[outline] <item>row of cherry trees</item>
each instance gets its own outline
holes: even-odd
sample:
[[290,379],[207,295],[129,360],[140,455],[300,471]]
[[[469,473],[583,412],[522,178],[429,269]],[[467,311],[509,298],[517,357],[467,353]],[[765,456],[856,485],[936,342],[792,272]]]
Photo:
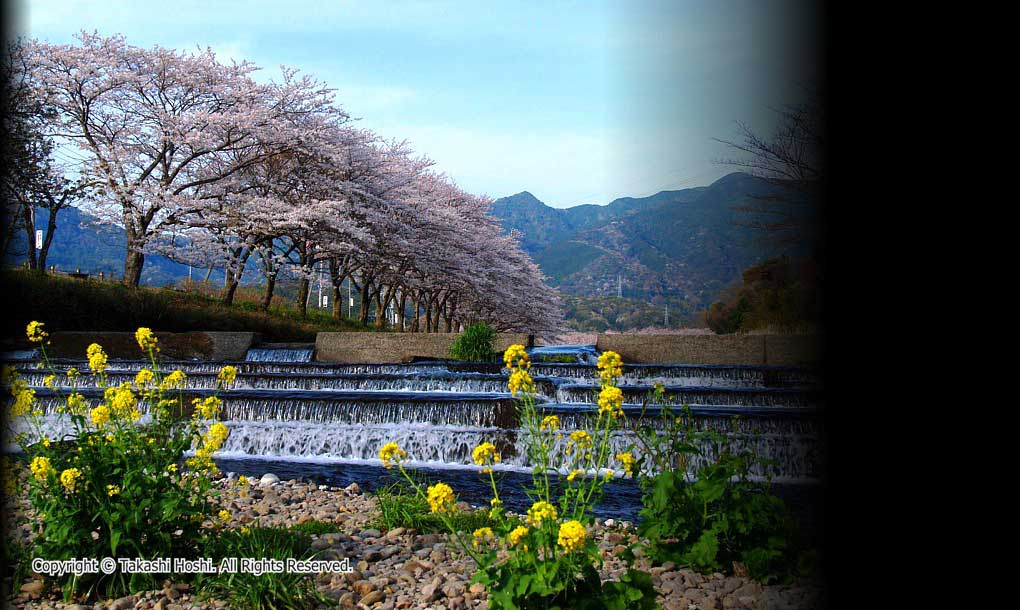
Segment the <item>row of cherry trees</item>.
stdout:
[[225,269],[224,299],[230,303],[245,271],[264,274],[265,295],[261,306],[267,309],[280,278],[298,277],[298,305],[304,310],[314,272],[328,270],[335,318],[341,315],[340,285],[347,279],[360,294],[362,323],[374,306],[376,325],[385,325],[385,310],[393,306],[400,328],[423,332],[453,331],[468,323],[485,320],[500,330],[550,331],[561,325],[561,303],[513,235],[505,235],[488,212],[490,201],[465,192],[402,142],[386,141],[371,131],[358,127],[335,101],[333,91],[311,77],[284,68],[279,79],[263,84],[252,77],[257,68],[249,62],[221,64],[210,50],[190,53],[161,48],[143,49],[128,45],[122,37],[82,33],[75,45],[32,42],[25,45],[25,65],[34,96],[53,112],[47,123],[50,137],[76,144],[82,154],[76,171],[92,190],[90,212],[125,229],[128,244],[124,280],[128,286],[138,286],[147,253],[161,253],[188,264]]

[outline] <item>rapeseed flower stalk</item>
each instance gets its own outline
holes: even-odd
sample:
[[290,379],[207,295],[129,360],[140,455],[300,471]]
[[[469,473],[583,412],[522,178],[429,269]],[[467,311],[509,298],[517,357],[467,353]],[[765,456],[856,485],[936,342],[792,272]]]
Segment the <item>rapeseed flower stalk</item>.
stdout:
[[623,395],[621,390],[617,387],[610,385],[605,385],[600,392],[598,399],[599,411],[599,415],[608,414],[613,417],[618,417],[623,414],[622,403],[623,405]]
[[108,360],[107,356],[100,345],[96,343],[93,343],[88,346],[86,353],[90,370],[94,373],[101,374],[105,371],[108,365]]
[[631,452],[624,452],[616,455],[616,459],[622,464],[626,475],[633,477],[634,475],[635,458]]
[[438,483],[428,487],[426,498],[432,513],[450,513],[455,512],[456,508],[454,495],[452,489],[446,483]]
[[555,507],[547,501],[538,501],[527,511],[527,521],[536,526],[541,525],[542,521],[547,519],[552,521],[556,520],[558,515]]
[[136,340],[143,351],[151,354],[152,350],[158,351],[158,340],[150,328],[141,327],[136,330],[135,336]]
[[487,542],[493,539],[493,530],[489,527],[483,527],[475,530],[472,535],[473,537],[473,545],[476,549],[482,544]]
[[619,354],[613,351],[605,351],[599,357],[597,363],[597,368],[603,384],[613,385],[622,375],[622,360]]
[[508,386],[511,391],[512,396],[516,397],[518,393],[523,392],[530,393],[534,392],[535,386],[532,378],[526,369],[520,368],[514,370],[509,379]]
[[561,423],[559,417],[555,415],[551,415],[544,417],[540,425],[540,430],[545,431],[556,431],[560,429]]
[[153,385],[155,379],[155,375],[153,371],[147,368],[143,368],[136,374],[135,381],[136,387],[141,390],[146,389]]
[[39,482],[46,482],[50,475],[56,473],[49,458],[41,456],[37,456],[30,462],[30,470],[32,474]]
[[194,399],[192,403],[194,407],[193,416],[194,419],[215,419],[219,414],[222,406],[222,402],[217,396],[210,396],[204,399]]
[[15,400],[11,407],[11,415],[16,418],[23,416],[31,412],[36,401],[35,396],[35,390],[30,388],[24,388],[15,395]]
[[76,489],[78,480],[82,477],[82,473],[80,469],[76,468],[70,468],[64,470],[60,475],[60,481],[63,487],[70,493],[74,493]]
[[36,321],[32,321],[27,325],[26,334],[30,342],[37,343],[43,343],[49,335],[49,334],[42,329],[44,325],[43,323]]
[[391,442],[384,445],[379,452],[379,456],[384,466],[388,469],[392,468],[394,464],[399,464],[407,455],[405,451],[399,448],[396,442]]
[[558,535],[558,544],[568,553],[575,551],[583,546],[586,538],[586,534],[584,526],[578,520],[569,520],[560,525]]
[[223,367],[222,367],[217,376],[218,385],[219,384],[224,387],[230,386],[235,382],[237,375],[237,369],[233,366],[228,365]]
[[508,535],[508,541],[511,546],[517,546],[520,542],[530,531],[528,527],[521,525],[513,529]]

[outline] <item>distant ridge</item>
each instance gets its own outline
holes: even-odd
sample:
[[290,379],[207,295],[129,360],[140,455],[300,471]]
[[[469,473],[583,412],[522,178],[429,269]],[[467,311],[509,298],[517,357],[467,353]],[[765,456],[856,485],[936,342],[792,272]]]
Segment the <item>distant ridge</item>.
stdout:
[[735,172],[718,179],[709,186],[667,191],[641,198],[623,197],[604,206],[584,205],[559,209],[548,206],[526,191],[494,201],[491,211],[507,231],[515,229],[523,233],[522,245],[549,277],[551,283],[569,295],[588,297],[616,296],[622,276],[624,297],[650,302],[674,302],[678,308],[690,311],[706,307],[728,284],[737,279],[745,268],[783,251],[762,244],[759,232],[736,223],[749,220],[748,215],[733,209],[763,195],[774,194],[783,189],[746,173]]

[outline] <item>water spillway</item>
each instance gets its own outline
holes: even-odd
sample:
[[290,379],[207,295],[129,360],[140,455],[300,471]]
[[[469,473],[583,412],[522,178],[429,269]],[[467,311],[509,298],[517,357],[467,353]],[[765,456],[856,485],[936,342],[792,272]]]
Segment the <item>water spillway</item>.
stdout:
[[[341,464],[378,464],[378,451],[386,442],[398,442],[416,466],[472,470],[471,452],[481,441],[494,442],[503,456],[501,468],[526,472],[531,466],[526,457],[517,401],[507,392],[506,371],[500,363],[467,363],[435,360],[400,364],[336,364],[312,362],[313,346],[267,345],[251,350],[243,362],[167,361],[159,365],[165,371],[179,369],[186,373],[185,402],[212,394],[217,388],[216,373],[227,363],[239,369],[234,387],[219,393],[223,401],[222,419],[232,431],[221,452],[232,459],[310,460]],[[646,423],[656,430],[688,406],[692,424],[697,430],[717,430],[736,448],[751,449],[769,461],[754,474],[792,480],[816,479],[824,476],[821,382],[812,370],[785,367],[676,365],[624,365],[620,387],[624,394],[624,410],[628,424]],[[560,416],[563,434],[590,426],[599,387],[593,352],[577,349],[545,353],[547,361],[533,363],[539,410]],[[36,360],[10,359],[18,372],[37,392],[39,404],[47,414],[47,433],[63,436],[56,410],[72,387],[65,371],[73,367],[82,372],[73,385],[92,404],[101,399],[101,390],[83,360],[54,360],[52,370],[39,368]],[[105,382],[110,386],[132,381],[138,370],[151,364],[140,360],[110,360]],[[635,440],[631,433],[621,429],[610,438],[614,454],[632,448]],[[662,386],[660,404],[649,404],[658,384]],[[553,451],[563,452],[566,443],[560,440]],[[575,363],[562,355],[580,353]]]

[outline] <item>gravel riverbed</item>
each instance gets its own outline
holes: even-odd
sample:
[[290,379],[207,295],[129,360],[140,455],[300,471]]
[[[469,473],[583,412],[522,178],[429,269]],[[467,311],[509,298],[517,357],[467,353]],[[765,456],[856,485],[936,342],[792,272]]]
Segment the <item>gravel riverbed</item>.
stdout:
[[[421,533],[401,528],[381,532],[370,525],[378,513],[375,497],[362,493],[356,484],[345,488],[329,487],[297,480],[281,481],[269,475],[238,492],[232,483],[223,478],[218,484],[231,490],[225,507],[234,516],[233,527],[256,521],[262,526],[287,526],[312,520],[336,523],[336,532],[311,537],[320,559],[351,559],[352,573],[324,573],[314,576],[317,588],[332,601],[331,608],[371,610],[434,609],[464,610],[487,607],[485,587],[470,582],[476,568],[472,560],[458,551],[446,535]],[[704,575],[668,564],[654,568],[640,554],[635,568],[650,572],[664,610],[709,610],[727,608],[807,610],[822,607],[823,591],[818,583],[763,586],[747,577],[718,574]],[[30,579],[16,592],[4,594],[8,606],[33,610],[204,610],[226,608],[224,601],[197,598],[187,583],[167,581],[162,589],[86,605],[62,603],[59,592],[45,590],[43,581]],[[600,573],[604,580],[617,580],[628,568],[621,555],[640,541],[632,525],[611,520],[598,521],[593,532],[605,561]],[[31,514],[23,502],[7,507],[15,523],[30,523]],[[30,534],[27,524],[5,535],[27,538]]]

